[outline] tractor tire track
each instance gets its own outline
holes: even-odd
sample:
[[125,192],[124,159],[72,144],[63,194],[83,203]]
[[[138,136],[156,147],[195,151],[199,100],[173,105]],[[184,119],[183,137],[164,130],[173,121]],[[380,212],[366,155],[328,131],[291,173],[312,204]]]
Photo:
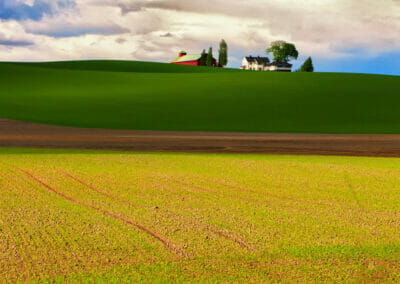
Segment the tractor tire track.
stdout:
[[[148,208],[134,204],[132,202],[119,198],[99,189],[80,179],[70,173],[66,171],[62,170],[61,172],[62,172],[68,177],[82,185],[104,196],[113,200],[127,205],[131,207],[138,208],[143,208],[148,209]],[[143,255],[145,255],[143,251],[143,250],[136,246],[133,247]]]
[[[240,239],[240,238],[233,236],[229,233],[227,233],[219,229],[213,227],[209,225],[204,224],[199,221],[189,220],[186,221],[194,222],[192,224],[196,225],[212,232],[228,240],[230,240],[251,251],[257,251],[257,249]],[[206,187],[192,185],[187,183],[170,177],[164,176],[157,176],[164,179],[170,182],[181,185],[187,187],[192,187],[196,189],[199,189],[206,192],[211,192],[215,193],[218,192],[214,190]]]
[[19,167],[10,165],[14,168],[24,173],[35,181],[54,193],[73,203],[95,210],[104,214],[105,215],[109,216],[124,222],[146,233],[159,241],[177,255],[181,257],[188,257],[188,255],[174,244],[169,241],[165,238],[156,233],[144,226],[132,220],[122,216],[115,213],[83,202],[75,199],[71,197],[49,185],[37,177],[29,171]]
[[183,216],[179,215],[167,210],[164,210],[164,212],[182,220],[186,222],[195,226],[197,226],[202,229],[213,233],[227,240],[231,241],[248,250],[253,252],[257,251],[257,249],[251,245],[247,243],[238,237],[234,236],[233,236],[231,232],[228,233],[221,230],[210,225],[208,225],[196,220],[187,218]]
[[[39,231],[35,230],[36,234],[34,233],[30,236],[37,236],[33,240],[36,251],[40,251],[40,248],[51,248],[56,252],[60,246],[66,248],[65,245],[61,245],[54,237],[54,232],[50,233],[47,227],[45,225],[44,229]],[[52,273],[55,275],[65,273],[60,270],[55,272],[55,268],[60,269],[60,266],[56,263],[58,263],[59,259],[56,260],[54,256],[50,253],[51,252],[47,250],[39,254],[42,261],[47,260],[43,263],[51,264],[49,269],[43,266],[42,265],[40,273],[42,274],[51,275]],[[28,178],[22,177],[23,180],[31,187],[38,190],[38,185]],[[74,260],[78,260],[79,263],[84,263],[83,259],[78,257],[73,250],[69,250],[72,255]],[[55,232],[55,234],[62,238],[65,242],[66,241],[63,233],[60,233],[56,228],[52,228]],[[32,228],[37,228],[37,224],[44,225],[43,221],[39,217],[39,223],[30,223]],[[17,177],[18,175],[16,172],[15,168],[11,169],[8,167],[4,168]],[[65,260],[70,258],[63,252],[61,257],[64,257],[64,261]],[[71,263],[70,267],[72,270],[75,268]],[[22,189],[19,185],[16,189],[20,190]],[[5,166],[5,163],[0,163],[0,165]],[[85,254],[87,260],[89,256]],[[37,257],[36,262],[40,261]],[[57,242],[57,245],[56,245],[52,242]],[[44,271],[45,268],[49,271]],[[19,218],[23,220],[23,217]],[[27,272],[30,269],[26,269]],[[54,268],[51,267],[52,264]]]
[[[233,236],[229,233],[227,233],[210,225],[203,224],[202,222],[187,218],[181,215],[172,212],[168,210],[160,210],[167,214],[174,217],[193,225],[200,227],[204,230],[209,231],[221,237],[234,242],[242,247],[246,248],[250,251],[257,251],[257,249],[252,246],[244,241],[237,237]],[[64,171],[67,176],[79,183],[99,193],[116,201],[136,207],[140,206],[135,205],[129,201],[125,200],[104,192],[104,191],[100,190],[93,186],[69,173]],[[190,186],[187,184],[182,183],[184,186]],[[199,187],[203,190],[205,188]],[[173,180],[176,182],[178,181]],[[145,207],[140,207],[143,208]],[[145,208],[148,209],[150,208]]]
[[88,188],[98,193],[115,201],[117,201],[123,203],[132,207],[141,207],[126,200],[122,199],[119,198],[99,189],[89,184],[73,175],[65,171],[63,171],[64,174],[75,181]]
[[171,177],[172,176],[165,175],[155,174],[152,176],[157,177],[157,178],[167,182],[168,183],[173,183],[178,184],[182,186],[185,186],[187,190],[194,189],[198,191],[196,192],[217,194],[218,193],[214,190],[210,188],[192,184],[187,183],[181,180],[176,179]]
[[[92,258],[84,248],[88,248],[95,247],[92,241],[82,239],[84,246],[81,242],[75,241],[79,249],[76,251],[80,252],[79,256],[72,250],[73,254],[78,261],[79,265],[83,265],[85,267],[90,267],[91,263],[87,261]],[[96,255],[96,262],[103,265],[111,265],[109,260],[113,258],[114,254],[104,250],[101,254],[96,250],[89,252],[92,254]],[[17,175],[15,167],[0,162],[0,165],[6,166],[5,168],[9,171],[14,175]],[[136,246],[131,244],[130,246],[135,248],[141,255],[145,257],[149,257],[149,255],[142,249]],[[27,178],[26,182],[30,184],[29,185],[33,187],[37,187],[36,181],[33,181],[36,184],[33,184],[31,179],[29,181]],[[101,236],[105,242],[109,241],[103,234]],[[64,238],[64,234],[61,233],[61,237],[66,241],[68,241]],[[8,167],[8,166],[13,167],[13,170]],[[155,258],[151,257],[154,262]]]
[[[109,194],[106,192],[99,189],[80,179],[66,171],[62,170],[61,172],[62,172],[68,177],[86,187],[102,195],[115,201],[117,201],[125,204],[131,207],[138,208],[144,208],[141,206],[139,206],[128,201]],[[136,246],[133,247],[143,255],[145,255],[142,249],[138,249],[140,248]]]

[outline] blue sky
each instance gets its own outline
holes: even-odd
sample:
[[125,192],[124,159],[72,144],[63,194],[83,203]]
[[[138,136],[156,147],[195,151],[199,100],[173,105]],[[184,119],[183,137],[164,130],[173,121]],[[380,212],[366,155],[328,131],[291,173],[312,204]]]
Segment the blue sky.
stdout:
[[400,75],[400,0],[306,0],[302,1],[294,0],[203,0],[190,1],[186,0],[0,0],[0,61],[37,61],[83,59],[119,59],[156,61],[167,62],[175,57],[178,51],[183,49],[191,53],[198,53],[212,45],[217,52],[219,40],[223,38],[228,42],[230,49],[230,67],[239,67],[243,57],[249,55],[265,55],[264,51],[274,40],[284,40],[295,43],[302,55],[297,62],[293,62],[296,67],[309,56],[313,57],[317,72],[350,72]]
[[56,13],[60,10],[65,9],[71,8],[74,4],[73,0],[61,0],[51,1],[41,0],[29,1],[7,0],[0,0],[0,19],[7,20],[24,20],[28,19],[37,20],[41,20],[44,15],[52,15]]
[[351,58],[336,60],[322,59],[317,62],[316,67],[318,71],[325,72],[343,72],[362,73],[383,74],[396,75],[400,75],[400,51],[395,52],[384,53],[380,54],[371,58],[363,56],[358,59],[356,55]]
[[29,19],[40,20],[45,13],[50,14],[52,9],[48,3],[39,2],[35,3],[31,6],[23,3],[19,3],[15,1],[2,0],[0,3],[0,18],[6,20],[14,19],[18,20]]

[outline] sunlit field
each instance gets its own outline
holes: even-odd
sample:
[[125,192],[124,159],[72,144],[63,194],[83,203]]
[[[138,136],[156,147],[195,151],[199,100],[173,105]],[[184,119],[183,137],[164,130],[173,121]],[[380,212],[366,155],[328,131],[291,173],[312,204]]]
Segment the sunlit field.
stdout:
[[[254,72],[228,69],[184,66],[169,64],[121,61],[81,61],[77,62],[33,63],[0,63],[0,118],[65,126],[115,129],[246,132],[311,133],[323,133],[400,134],[400,76],[382,76],[361,74]],[[20,78],[24,78],[23,85]]]
[[157,282],[206,281],[234,281],[253,282],[294,280],[305,282],[356,280],[363,281],[400,281],[400,159],[338,157],[187,154],[132,153],[81,151],[0,149],[0,282],[23,280],[76,281],[153,281]]

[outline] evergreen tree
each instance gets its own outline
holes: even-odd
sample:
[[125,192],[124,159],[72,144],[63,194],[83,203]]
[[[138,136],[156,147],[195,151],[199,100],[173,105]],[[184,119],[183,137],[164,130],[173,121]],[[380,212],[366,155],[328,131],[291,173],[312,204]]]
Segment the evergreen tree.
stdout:
[[213,66],[213,54],[212,47],[210,47],[209,50],[207,57],[206,64],[208,66]]
[[312,59],[310,56],[303,64],[300,69],[301,72],[314,72],[314,68],[313,64]]
[[226,66],[228,63],[228,47],[226,41],[222,39],[220,43],[219,56],[219,65],[222,66]]
[[202,52],[199,62],[199,65],[202,66],[206,66],[207,56],[207,54],[205,48]]

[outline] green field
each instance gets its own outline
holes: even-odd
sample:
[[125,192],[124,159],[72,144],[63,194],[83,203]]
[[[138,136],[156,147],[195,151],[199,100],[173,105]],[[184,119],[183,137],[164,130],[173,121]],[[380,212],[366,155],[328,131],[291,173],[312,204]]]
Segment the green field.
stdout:
[[375,282],[400,281],[400,159],[378,158],[299,156],[169,154],[47,150],[0,149],[0,282],[23,280],[78,281],[87,283],[120,281],[167,282],[199,281],[212,282],[255,282],[278,281],[320,282],[332,281]]
[[154,130],[193,130],[216,131],[270,132],[350,133],[400,133],[400,77],[352,74],[308,73],[290,73],[244,72],[232,70],[202,68],[155,63],[114,61],[72,62],[30,64],[0,63],[0,118],[6,118],[51,124],[81,127],[123,129]]

